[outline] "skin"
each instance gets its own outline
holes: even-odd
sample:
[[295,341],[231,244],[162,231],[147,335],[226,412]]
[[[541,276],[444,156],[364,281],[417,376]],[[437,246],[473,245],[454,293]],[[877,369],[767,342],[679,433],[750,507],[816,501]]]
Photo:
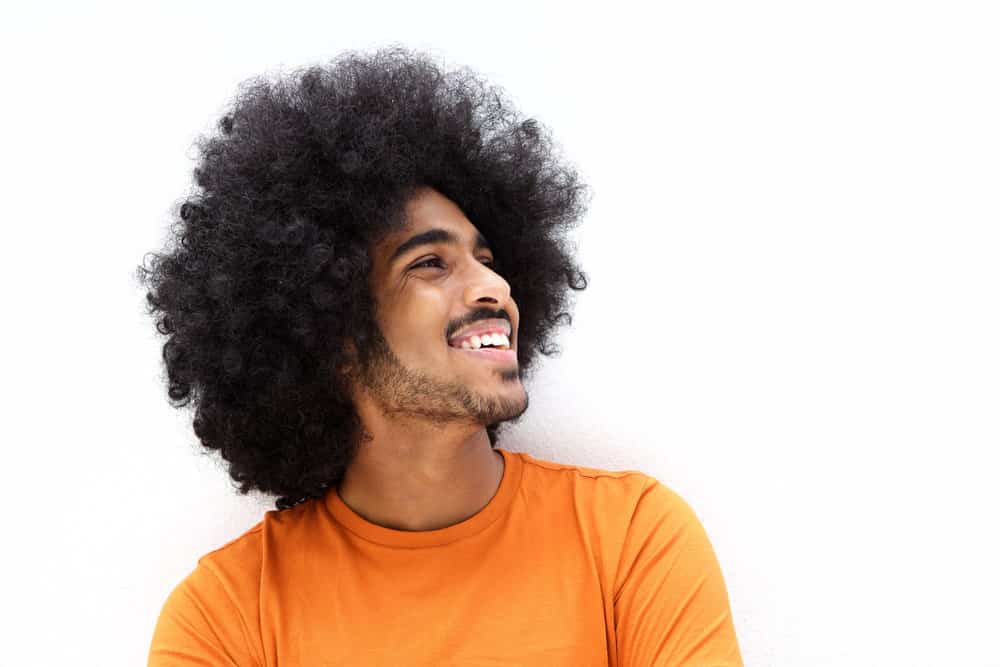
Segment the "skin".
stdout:
[[[350,374],[351,397],[366,433],[337,490],[346,505],[371,523],[398,530],[421,531],[440,529],[463,521],[482,510],[498,490],[504,471],[503,456],[490,447],[485,425],[518,417],[528,408],[528,396],[522,384],[516,360],[496,361],[450,347],[447,338],[466,325],[500,317],[511,323],[510,346],[516,351],[518,311],[505,279],[491,268],[493,257],[488,248],[475,248],[478,231],[456,204],[432,188],[423,188],[406,204],[407,225],[374,244],[370,251],[372,260],[371,287],[376,304],[376,320],[383,338],[376,340],[376,353],[368,366]],[[457,235],[458,245],[442,242],[414,247],[392,260],[393,252],[408,238],[436,227]]]

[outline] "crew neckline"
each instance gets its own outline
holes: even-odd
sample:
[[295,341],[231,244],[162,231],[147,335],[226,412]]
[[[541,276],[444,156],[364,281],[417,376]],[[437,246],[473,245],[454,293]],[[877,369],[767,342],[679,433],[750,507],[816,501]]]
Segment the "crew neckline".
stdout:
[[325,505],[337,522],[353,533],[366,540],[391,547],[413,548],[439,546],[465,538],[480,532],[507,511],[520,485],[524,461],[519,454],[500,448],[493,448],[502,454],[504,461],[504,472],[498,489],[487,505],[474,515],[458,523],[440,529],[423,531],[408,531],[389,528],[372,523],[360,516],[343,502],[336,487],[330,488],[327,494]]

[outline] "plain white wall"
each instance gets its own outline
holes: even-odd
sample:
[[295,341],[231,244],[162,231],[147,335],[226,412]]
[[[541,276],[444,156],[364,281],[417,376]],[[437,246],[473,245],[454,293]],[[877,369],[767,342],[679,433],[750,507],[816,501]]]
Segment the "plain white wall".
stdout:
[[257,523],[272,499],[236,496],[221,468],[199,456],[188,413],[169,408],[160,379],[160,345],[132,274],[143,253],[160,248],[171,208],[191,185],[193,139],[211,126],[240,81],[257,73],[322,61],[344,50],[398,42],[436,52],[446,63],[468,65],[507,89],[523,111],[547,125],[594,190],[593,206],[575,237],[592,285],[577,300],[575,323],[561,335],[563,356],[543,362],[531,391],[531,410],[502,446],[552,460],[651,473],[686,498],[701,516],[722,564],[747,666],[996,666],[1000,591],[998,524],[1000,353],[998,19],[993,3],[855,1],[820,3],[783,2],[579,3],[142,3],[6,6],[0,17],[2,172],[3,429],[6,506],[0,568],[3,665],[143,665],[159,606],[199,557]]

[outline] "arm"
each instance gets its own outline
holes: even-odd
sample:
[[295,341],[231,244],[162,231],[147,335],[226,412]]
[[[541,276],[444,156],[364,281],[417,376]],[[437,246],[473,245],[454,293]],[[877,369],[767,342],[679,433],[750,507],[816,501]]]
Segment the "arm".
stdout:
[[618,664],[622,667],[743,667],[732,619],[727,591],[718,561],[705,531],[691,507],[679,496],[653,477],[640,494],[628,529],[615,583],[615,620],[618,643]]

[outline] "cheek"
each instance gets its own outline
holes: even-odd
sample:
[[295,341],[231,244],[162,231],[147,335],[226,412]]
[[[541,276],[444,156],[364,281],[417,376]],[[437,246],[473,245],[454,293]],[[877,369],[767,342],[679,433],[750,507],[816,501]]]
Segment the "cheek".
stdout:
[[394,340],[407,350],[415,350],[425,353],[432,349],[443,354],[449,351],[445,337],[445,332],[449,321],[447,303],[439,291],[420,286],[414,284],[403,299],[398,300],[384,316],[387,329],[391,331]]

